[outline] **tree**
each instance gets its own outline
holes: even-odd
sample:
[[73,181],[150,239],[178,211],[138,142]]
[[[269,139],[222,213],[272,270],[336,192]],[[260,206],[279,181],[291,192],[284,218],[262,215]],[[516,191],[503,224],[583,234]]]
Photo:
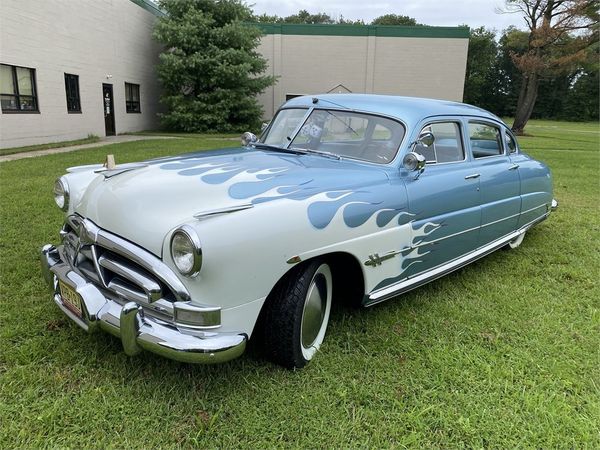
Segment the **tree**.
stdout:
[[565,101],[561,116],[557,117],[565,120],[588,121],[598,121],[600,113],[600,79],[599,72],[597,69],[589,72],[583,71],[577,74],[577,78],[571,87],[568,96]]
[[311,14],[306,10],[300,10],[297,14],[289,16],[283,19],[283,22],[288,23],[318,24],[332,24],[336,22],[328,14],[322,13]]
[[252,20],[257,22],[266,23],[283,23],[306,24],[331,24],[338,23],[327,14],[323,13],[310,14],[307,10],[301,10],[297,13],[286,17],[280,17],[276,15],[271,15],[263,14],[258,16],[254,16]]
[[389,14],[384,15],[374,19],[371,24],[374,25],[394,25],[399,26],[397,25],[413,26],[420,25],[415,19],[408,16],[403,15]]
[[[522,80],[512,128],[515,133],[522,134],[526,124],[532,114],[537,99],[540,80],[544,75],[572,70],[576,64],[585,58],[585,51],[596,38],[593,28],[597,27],[599,0],[507,0],[508,11],[522,14],[529,30],[527,48],[523,53],[512,53],[512,60],[521,74]],[[567,35],[574,30],[584,34],[578,39],[572,39],[567,48],[562,46]]]
[[161,114],[162,123],[168,129],[199,132],[214,131],[235,131],[256,127],[263,114],[255,96],[274,82],[274,78],[262,75],[267,67],[267,61],[255,50],[260,41],[261,30],[243,23],[251,19],[251,10],[240,0],[161,0],[160,5],[167,13],[165,17],[158,19],[153,36],[166,48],[159,56],[158,74],[163,90],[161,101],[167,108],[167,112]]
[[495,40],[495,31],[486,29],[484,26],[471,30],[470,34],[465,82],[464,93],[464,102],[488,109],[487,101],[490,97],[489,85],[490,80],[496,75],[495,69],[497,59],[498,45]]

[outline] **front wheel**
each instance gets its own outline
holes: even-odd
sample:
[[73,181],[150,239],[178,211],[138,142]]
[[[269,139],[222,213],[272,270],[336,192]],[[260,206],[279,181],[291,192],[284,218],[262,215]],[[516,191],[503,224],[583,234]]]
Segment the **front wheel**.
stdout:
[[332,275],[329,265],[321,261],[315,260],[289,274],[274,293],[266,306],[264,325],[264,343],[267,354],[273,361],[287,368],[301,368],[313,359],[324,339],[330,315],[332,299]]

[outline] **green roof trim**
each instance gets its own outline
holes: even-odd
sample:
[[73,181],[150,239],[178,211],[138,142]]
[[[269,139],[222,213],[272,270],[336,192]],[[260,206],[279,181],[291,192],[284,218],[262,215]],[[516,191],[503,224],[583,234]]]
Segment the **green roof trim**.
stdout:
[[399,26],[365,25],[323,24],[251,23],[259,28],[266,34],[297,35],[338,36],[363,36],[396,37],[437,38],[457,38],[468,39],[470,35],[470,31],[469,27],[444,27],[422,26]]
[[153,14],[158,17],[162,17],[166,16],[166,13],[158,7],[158,5],[153,2],[149,0],[129,0],[132,2]]

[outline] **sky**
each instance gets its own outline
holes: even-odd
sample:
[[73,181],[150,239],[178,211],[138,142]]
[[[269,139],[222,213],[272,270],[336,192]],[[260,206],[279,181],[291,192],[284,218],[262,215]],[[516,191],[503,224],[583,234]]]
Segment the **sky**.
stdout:
[[363,19],[366,23],[379,16],[391,13],[401,15],[407,15],[414,18],[420,23],[436,26],[454,26],[465,24],[472,28],[483,26],[501,31],[511,25],[522,29],[525,25],[522,18],[517,14],[501,14],[497,12],[505,6],[504,0],[398,0],[394,1],[376,0],[247,0],[246,3],[259,15],[263,13],[285,17],[294,14],[303,9],[307,10],[311,13],[325,13],[334,18],[339,18],[340,14],[347,19]]

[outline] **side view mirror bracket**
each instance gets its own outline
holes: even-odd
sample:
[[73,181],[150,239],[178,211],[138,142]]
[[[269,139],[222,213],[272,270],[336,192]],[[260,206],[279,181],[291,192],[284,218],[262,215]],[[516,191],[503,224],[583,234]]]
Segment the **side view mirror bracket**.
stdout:
[[410,145],[411,151],[403,158],[403,167],[407,170],[417,172],[414,179],[417,180],[423,172],[425,170],[426,160],[424,156],[414,151],[416,146],[419,145],[423,147],[428,147],[434,144],[435,140],[435,136],[429,131],[421,133],[416,141],[412,142]]
[[258,139],[256,135],[250,132],[246,132],[242,134],[241,138],[241,142],[242,146],[247,147],[254,143],[258,141]]

